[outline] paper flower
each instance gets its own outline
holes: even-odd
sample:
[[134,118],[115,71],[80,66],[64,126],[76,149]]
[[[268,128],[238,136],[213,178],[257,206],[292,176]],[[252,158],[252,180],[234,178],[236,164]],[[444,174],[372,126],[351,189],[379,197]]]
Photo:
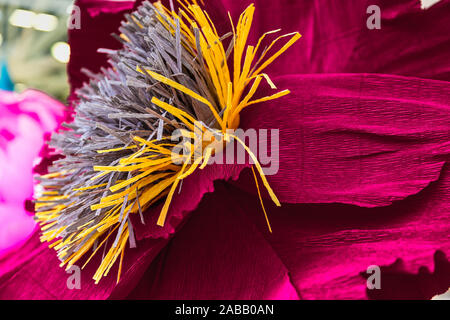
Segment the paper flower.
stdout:
[[[136,248],[126,249],[123,256],[120,282],[116,284],[119,263],[96,285],[92,279],[104,275],[96,269],[104,260],[102,254],[97,253],[82,272],[81,290],[69,290],[66,285],[67,274],[60,268],[54,250],[38,243],[37,233],[17,254],[0,264],[5,270],[0,280],[0,296],[19,298],[184,298],[188,299],[241,298],[307,298],[429,298],[449,288],[449,263],[442,252],[448,252],[450,227],[448,213],[449,183],[447,165],[449,141],[449,68],[443,47],[448,46],[448,35],[444,33],[446,0],[422,12],[417,1],[406,1],[394,6],[388,1],[375,1],[382,9],[381,30],[368,30],[365,25],[366,11],[365,4],[330,6],[329,2],[257,1],[255,17],[248,43],[257,44],[259,34],[279,28],[287,32],[301,31],[304,37],[265,71],[278,88],[289,88],[290,94],[276,100],[259,103],[240,112],[239,128],[280,129],[279,173],[266,179],[282,207],[272,206],[268,192],[263,194],[273,233],[268,232],[251,170],[235,165],[208,165],[202,170],[196,170],[184,180],[181,193],[174,194],[162,228],[157,225],[164,202],[151,206],[142,214],[145,226],[138,213],[129,216],[136,240]],[[96,72],[107,60],[95,52],[100,47],[119,48],[107,40],[109,33],[116,32],[124,12],[102,10],[89,21],[89,7],[84,7],[85,28],[71,31],[70,38],[74,54],[68,70],[75,89],[86,79],[79,72],[81,65]],[[205,8],[220,35],[226,35],[229,24],[227,9],[234,18],[249,6],[248,2],[208,1]],[[382,290],[368,290],[363,276],[370,265],[382,266]],[[146,74],[142,63],[143,79],[171,86],[168,81],[152,73]],[[96,85],[105,93],[98,96],[101,102],[112,93],[110,89],[99,80]],[[424,267],[415,275],[419,266],[428,266],[437,249],[433,274]],[[140,21],[129,18],[128,28],[138,30]],[[80,103],[71,95],[75,105],[82,106],[89,92],[85,90]],[[259,91],[259,97],[271,96],[271,87]],[[26,275],[31,273],[38,282],[26,282]],[[125,46],[132,41],[130,34],[123,38]],[[149,103],[145,95],[141,104]],[[18,292],[17,287],[30,289]]]

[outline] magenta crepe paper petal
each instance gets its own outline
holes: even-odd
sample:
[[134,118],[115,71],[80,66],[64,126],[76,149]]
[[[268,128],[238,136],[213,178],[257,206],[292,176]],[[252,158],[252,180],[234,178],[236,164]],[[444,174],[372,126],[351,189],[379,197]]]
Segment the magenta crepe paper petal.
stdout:
[[[274,79],[280,88],[290,88],[293,93],[274,102],[268,102],[245,110],[241,116],[241,128],[269,129],[278,128],[280,133],[280,148],[279,173],[267,177],[281,202],[298,203],[329,203],[338,202],[368,207],[385,206],[419,192],[438,178],[450,151],[450,86],[449,82],[385,75],[341,74],[331,75],[304,75],[288,76]],[[249,177],[238,184],[246,184],[248,190],[254,190],[253,180]]]
[[289,271],[284,265],[256,227],[247,214],[229,191],[226,182],[215,183],[215,193],[206,195],[190,220],[187,226],[180,230],[166,248],[154,262],[129,298],[134,299],[299,299],[298,294],[289,277]]
[[142,224],[140,216],[135,214],[131,219],[137,239],[151,238],[155,239],[160,238],[168,238],[176,231],[178,226],[182,223],[189,214],[194,211],[206,193],[216,192],[214,189],[214,181],[219,180],[237,180],[241,171],[247,166],[245,165],[218,165],[214,164],[206,167],[202,170],[196,172],[184,180],[181,187],[174,197],[169,209],[167,222],[163,228],[159,227],[156,223],[162,208],[163,204],[158,205],[146,211],[144,215],[144,220],[145,224]]
[[32,197],[34,184],[33,177],[33,166],[38,159],[47,155],[42,152],[45,136],[56,129],[64,117],[64,105],[38,91],[27,91],[22,94],[1,91],[0,96],[0,256],[6,254],[10,249],[23,243],[36,227],[32,217],[25,209],[25,202]]

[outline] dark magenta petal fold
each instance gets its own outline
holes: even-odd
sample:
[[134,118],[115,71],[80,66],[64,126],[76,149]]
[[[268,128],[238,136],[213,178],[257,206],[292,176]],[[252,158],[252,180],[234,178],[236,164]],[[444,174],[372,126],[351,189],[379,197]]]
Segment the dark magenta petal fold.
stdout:
[[164,227],[160,228],[157,224],[158,218],[164,203],[160,203],[148,209],[143,215],[144,225],[140,216],[135,214],[131,219],[137,239],[139,240],[147,238],[153,239],[164,238],[168,238],[176,232],[178,228],[182,226],[191,212],[195,211],[200,202],[205,194],[216,192],[214,188],[214,181],[221,180],[237,180],[241,171],[247,166],[245,165],[226,165],[212,164],[184,179],[182,185],[175,194],[169,208],[167,220]]
[[[443,0],[426,10],[421,10],[420,0],[365,0],[361,1],[295,0],[246,0],[240,1],[222,0],[225,9],[231,12],[234,21],[236,22],[240,14],[249,4],[254,3],[256,8],[252,31],[250,35],[250,42],[256,43],[259,36],[264,32],[281,28],[283,33],[298,31],[303,35],[300,41],[286,52],[278,61],[270,66],[268,72],[271,76],[298,73],[382,73],[413,76],[443,80],[450,80],[450,60],[447,55],[450,49],[448,18],[450,8],[450,0]],[[367,28],[367,8],[372,5],[378,5],[381,13],[381,29],[371,30]]]
[[240,203],[229,190],[229,186],[223,182],[217,182],[215,186],[215,192],[206,195],[186,226],[179,231],[170,243],[153,263],[128,299],[299,299],[299,294],[295,286],[291,283],[289,272],[252,220],[252,216],[247,214]]
[[[374,290],[366,289],[367,294],[370,299],[395,300],[403,300],[407,299],[412,300],[428,300],[435,297],[439,294],[445,293],[450,285],[450,262],[443,251],[437,250],[433,256],[434,264],[434,271],[427,266],[422,266],[415,272],[408,271],[407,267],[403,259],[400,258],[391,264],[380,268],[381,274],[383,281],[383,287],[378,290]],[[360,274],[367,279],[371,276],[365,271]]]
[[[298,287],[304,299],[363,299],[368,296],[372,298],[406,299],[411,298],[429,299],[434,295],[445,292],[450,285],[450,272],[449,263],[442,254],[450,252],[450,219],[449,215],[450,179],[450,171],[447,163],[443,169],[439,180],[433,183],[421,192],[386,207],[364,208],[349,205],[331,204],[284,204],[280,209],[267,202],[267,209],[273,232],[269,235],[261,210],[252,204],[258,201],[256,196],[237,188],[231,197],[242,209],[246,214],[254,216],[253,220],[291,274],[292,283]],[[381,291],[367,291],[366,281],[362,276],[370,265],[382,266]],[[386,268],[399,258],[403,260],[401,269]]]
[[[71,290],[67,283],[73,274],[60,267],[60,263],[54,250],[48,248],[48,244],[42,244],[39,240],[40,231],[37,230],[29,240],[20,248],[8,255],[0,259],[0,299],[34,299],[38,300],[57,299],[67,300],[72,299],[108,299],[114,291],[114,296],[120,298],[126,297],[136,285],[153,259],[166,244],[165,239],[140,241],[138,249],[127,249],[124,261],[121,282],[116,286],[118,268],[117,264],[111,269],[109,277],[104,278],[97,286],[92,278],[101,260],[103,250],[100,250],[87,266],[81,270],[81,286],[79,290],[75,289]],[[85,260],[79,262],[78,267],[82,267]]]

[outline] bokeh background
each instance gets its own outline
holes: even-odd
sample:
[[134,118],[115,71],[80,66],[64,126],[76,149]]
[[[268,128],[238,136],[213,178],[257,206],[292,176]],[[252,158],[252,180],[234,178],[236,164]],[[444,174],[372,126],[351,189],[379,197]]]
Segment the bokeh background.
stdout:
[[66,72],[66,65],[70,56],[70,49],[67,43],[67,21],[72,10],[72,0],[0,0],[0,89],[21,92],[29,88],[38,89],[61,101],[65,102],[69,89]]

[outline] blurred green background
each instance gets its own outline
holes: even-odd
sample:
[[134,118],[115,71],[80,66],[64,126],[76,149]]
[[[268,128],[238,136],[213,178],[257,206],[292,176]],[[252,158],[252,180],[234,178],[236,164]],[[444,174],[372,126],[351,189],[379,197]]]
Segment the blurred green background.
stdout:
[[70,54],[70,49],[67,43],[67,21],[72,10],[72,0],[0,0],[0,88],[20,92],[29,88],[41,90],[63,102],[67,99],[69,88],[66,72],[66,67]]

